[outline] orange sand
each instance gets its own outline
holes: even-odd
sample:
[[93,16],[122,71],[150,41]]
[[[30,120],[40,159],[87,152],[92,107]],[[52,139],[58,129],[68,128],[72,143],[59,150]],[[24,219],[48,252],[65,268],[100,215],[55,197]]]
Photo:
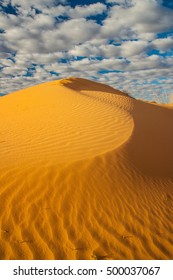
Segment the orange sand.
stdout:
[[46,83],[22,90],[0,98],[0,259],[173,259],[173,111],[172,107],[158,105],[133,99],[125,94],[108,86],[83,79],[75,78],[70,78]]

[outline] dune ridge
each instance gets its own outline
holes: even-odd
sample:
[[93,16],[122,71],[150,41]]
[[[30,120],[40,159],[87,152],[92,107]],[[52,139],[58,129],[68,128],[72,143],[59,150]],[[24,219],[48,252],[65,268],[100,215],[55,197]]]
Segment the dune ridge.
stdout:
[[[11,161],[10,157],[21,164],[21,161],[35,161],[37,156],[44,159],[55,158],[56,162],[61,162],[81,159],[102,153],[122,144],[131,133],[133,125],[132,119],[126,111],[122,107],[124,103],[128,109],[131,105],[127,98],[116,95],[110,95],[109,92],[103,92],[104,89],[110,90],[108,86],[100,85],[101,91],[94,91],[98,83],[91,82],[89,86],[89,90],[80,91],[83,81],[72,79],[48,83],[34,87],[31,91],[28,89],[14,93],[5,97],[1,100],[1,105],[0,120],[8,118],[8,130],[6,123],[2,123],[1,132],[4,136],[1,143],[1,150],[3,158],[3,165],[6,161],[9,166]],[[76,91],[70,88],[70,80],[72,83],[72,87],[77,87]],[[10,112],[10,117],[6,113],[6,106]],[[85,88],[87,83],[85,79],[84,86]],[[117,107],[113,106],[116,101]],[[55,142],[58,148],[55,146]],[[24,158],[22,154],[25,154]]]
[[13,93],[0,99],[0,237],[1,241],[0,250],[0,259],[173,259],[173,227],[172,223],[173,213],[173,131],[172,127],[173,115],[173,110],[160,105],[151,104],[134,99],[123,93],[108,86],[83,79],[72,77],[68,79],[49,82]]

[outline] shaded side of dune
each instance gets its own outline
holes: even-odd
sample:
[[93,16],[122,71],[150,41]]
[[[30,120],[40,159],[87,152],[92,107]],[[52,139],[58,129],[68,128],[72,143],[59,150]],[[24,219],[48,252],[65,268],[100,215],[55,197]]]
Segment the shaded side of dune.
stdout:
[[131,163],[142,173],[148,176],[159,178],[173,178],[173,114],[173,110],[160,106],[158,106],[139,101],[134,101],[135,104],[133,108],[132,113],[134,123],[134,127],[133,132],[126,146],[126,156]]
[[90,81],[86,79],[79,78],[73,77],[71,77],[67,79],[60,80],[59,83],[65,87],[73,90],[81,92],[90,91],[100,92],[113,93],[117,95],[127,96],[128,95],[124,93],[119,90],[117,90],[113,88],[110,86],[93,81]]

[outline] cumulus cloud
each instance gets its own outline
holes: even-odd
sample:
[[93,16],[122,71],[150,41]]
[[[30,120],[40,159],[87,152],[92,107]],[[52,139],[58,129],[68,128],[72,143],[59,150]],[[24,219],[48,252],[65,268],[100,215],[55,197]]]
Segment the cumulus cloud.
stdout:
[[122,56],[128,57],[140,54],[144,52],[147,48],[149,44],[148,43],[148,42],[141,40],[139,41],[127,41],[122,44],[121,48],[121,52]]
[[[164,91],[168,92],[172,90],[172,76],[173,62],[172,58],[173,48],[173,39],[171,35],[159,38],[158,33],[169,31],[173,28],[172,17],[173,19],[173,10],[167,8],[162,5],[162,1],[154,0],[137,1],[135,0],[107,0],[105,4],[98,2],[94,4],[71,6],[69,1],[45,0],[30,0],[26,1],[20,0],[4,0],[1,5],[6,6],[10,3],[15,9],[16,13],[12,14],[4,11],[0,14],[0,29],[2,30],[0,34],[1,80],[1,93],[6,93],[49,80],[66,77],[72,75],[96,80],[110,85],[121,90],[127,91],[139,97],[148,96]],[[104,14],[98,21],[96,17]]]
[[101,14],[105,11],[107,10],[106,5],[103,4],[99,2],[97,3],[88,5],[80,6],[76,6],[76,7],[72,9],[71,7],[67,13],[67,15],[72,18],[87,17],[91,16],[95,16],[99,14]]
[[106,2],[109,4],[113,4],[120,5],[126,7],[128,7],[132,5],[133,4],[133,0],[107,0]]
[[168,38],[157,39],[153,41],[151,45],[153,46],[153,48],[163,51],[166,51],[171,49],[172,47],[173,49],[173,37],[166,37]]
[[[18,51],[22,50],[27,52],[46,53],[68,50],[72,45],[82,43],[93,38],[99,32],[100,26],[93,21],[89,21],[83,18],[75,19],[71,19],[55,25],[55,19],[47,15],[38,14],[33,18],[28,18],[13,16],[3,16],[4,22],[3,28],[7,31],[1,35],[6,48],[10,49],[13,51]],[[9,24],[8,19],[12,18],[12,20]],[[12,21],[16,23],[13,27]]]
[[173,18],[173,11],[165,7],[161,6],[157,0],[146,0],[144,1],[132,1],[132,5],[128,6],[130,7],[115,5],[110,9],[109,16],[105,19],[102,32],[104,36],[112,37],[117,36],[119,32],[126,38],[128,37],[128,32],[132,31],[131,32],[131,36],[143,39],[151,40],[155,37],[156,33],[160,33],[168,30],[173,27],[172,16]]
[[97,57],[99,56],[108,58],[109,57],[115,57],[120,56],[121,52],[120,51],[120,47],[113,45],[104,44],[97,45],[90,42],[88,42],[81,45],[77,45],[72,49],[69,52],[70,55],[75,56],[82,56]]
[[34,7],[40,9],[46,6],[47,7],[49,8],[50,7],[54,6],[60,3],[64,3],[64,4],[68,1],[64,0],[36,0],[38,1],[33,0],[29,0],[25,1],[21,0],[7,0],[5,1],[6,5],[9,4],[10,4],[15,7],[17,6],[18,7],[22,7],[24,9],[29,9],[30,7]]

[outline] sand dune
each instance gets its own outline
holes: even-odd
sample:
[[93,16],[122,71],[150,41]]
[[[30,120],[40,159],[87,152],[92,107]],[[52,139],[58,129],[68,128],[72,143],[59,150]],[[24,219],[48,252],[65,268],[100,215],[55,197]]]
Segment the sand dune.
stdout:
[[105,85],[83,79],[72,78],[49,82],[16,92],[0,98],[0,252],[0,259],[173,259],[173,145],[173,111],[171,107],[136,100],[117,90]]

